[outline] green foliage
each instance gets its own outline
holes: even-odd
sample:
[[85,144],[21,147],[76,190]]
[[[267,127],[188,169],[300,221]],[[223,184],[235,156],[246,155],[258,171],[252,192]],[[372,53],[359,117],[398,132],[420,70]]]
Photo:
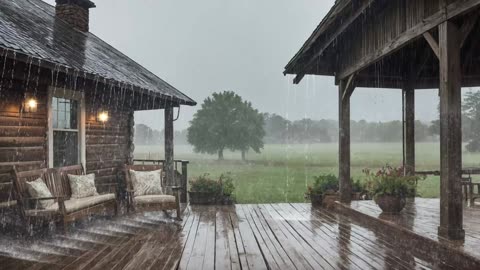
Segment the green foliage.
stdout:
[[316,195],[323,194],[329,192],[337,192],[339,188],[339,183],[338,179],[335,175],[329,174],[323,174],[325,175],[316,176],[314,177],[314,181],[313,185],[308,187],[306,194],[309,195],[313,194]]
[[242,98],[233,92],[229,91],[220,93],[216,93],[206,99],[194,116],[188,131],[187,141],[194,146],[194,152],[212,154],[218,153],[219,159],[223,159],[223,151],[226,149],[246,151],[251,148],[258,153],[263,147],[263,138],[265,134],[263,127],[264,123],[263,116],[257,110],[253,109],[251,103],[242,100]]
[[234,193],[235,189],[233,179],[230,172],[221,175],[219,180],[221,184],[224,196],[230,196]]
[[190,182],[190,190],[193,192],[197,192],[208,193],[216,195],[218,195],[221,193],[222,187],[221,183],[219,181],[215,180],[209,178],[209,174],[205,173],[197,178],[196,180]]
[[366,190],[366,185],[359,179],[355,180],[355,182],[352,178],[352,192],[357,193],[364,193]]
[[224,195],[227,196],[231,196],[235,190],[235,185],[234,187],[233,179],[230,172],[222,174],[221,175],[218,180],[212,179],[208,173],[206,173],[200,176],[193,181],[190,181],[190,191],[195,192],[209,193],[213,195],[218,196]]
[[416,186],[418,181],[423,178],[416,176],[404,176],[404,172],[403,168],[395,168],[388,165],[374,173],[368,169],[364,169],[364,173],[366,174],[367,178],[367,188],[371,195],[375,197],[383,195],[388,195],[404,197],[414,197],[416,194]]
[[464,115],[471,121],[463,121],[465,126],[469,126],[471,134],[470,142],[467,144],[466,149],[470,152],[480,152],[480,91],[471,92],[473,91],[465,93],[465,100],[462,108]]

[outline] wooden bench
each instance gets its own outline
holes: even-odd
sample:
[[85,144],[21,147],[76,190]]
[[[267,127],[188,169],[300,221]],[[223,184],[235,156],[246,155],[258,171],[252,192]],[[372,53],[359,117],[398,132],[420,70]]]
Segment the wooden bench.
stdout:
[[[113,210],[114,214],[117,215],[117,203],[116,194],[105,194],[76,199],[72,199],[70,185],[68,178],[68,174],[79,175],[84,175],[84,171],[82,165],[78,165],[55,169],[43,169],[31,171],[19,172],[14,168],[15,177],[13,178],[15,195],[20,214],[25,223],[26,230],[31,233],[36,222],[53,221],[65,232],[67,224],[79,219],[93,214],[104,213],[109,210]],[[28,192],[26,182],[34,181],[41,178],[47,186],[53,196],[48,198],[32,198]],[[34,209],[35,202],[43,200],[52,200],[56,201],[53,205],[45,209]]]
[[163,169],[163,165],[127,165],[124,167],[125,179],[126,183],[125,183],[127,199],[127,212],[140,210],[148,211],[163,210],[163,211],[170,210],[176,210],[176,218],[181,221],[181,214],[179,192],[181,188],[180,186],[166,186],[164,174],[161,174],[161,182],[162,188],[167,195],[151,195],[135,196],[133,184],[130,173],[130,170],[139,171],[154,171]]

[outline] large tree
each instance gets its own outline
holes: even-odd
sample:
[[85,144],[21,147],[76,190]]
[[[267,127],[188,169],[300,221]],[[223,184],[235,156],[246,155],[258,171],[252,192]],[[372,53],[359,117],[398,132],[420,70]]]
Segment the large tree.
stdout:
[[246,157],[246,153],[250,149],[254,150],[258,154],[264,145],[263,139],[265,135],[264,125],[265,127],[264,115],[258,112],[258,110],[254,109],[250,102],[245,101],[238,109],[237,114],[236,121],[232,124],[232,128],[235,132],[236,137],[232,142],[231,150],[237,150],[241,151],[241,158],[245,161]]
[[465,117],[471,121],[466,122],[464,119],[464,125],[470,128],[470,134],[469,138],[470,140],[466,147],[469,152],[480,152],[480,91],[476,91],[474,92],[470,92],[466,93],[464,103],[462,107],[463,112]]
[[253,109],[250,103],[244,102],[240,96],[230,91],[224,91],[226,92],[216,93],[206,99],[195,115],[188,130],[187,138],[189,143],[193,145],[195,152],[213,154],[217,153],[220,161],[224,159],[223,153],[225,149],[238,150],[244,153],[251,148],[255,151],[259,151],[263,146],[263,137],[265,133],[263,129],[263,117],[257,110]]

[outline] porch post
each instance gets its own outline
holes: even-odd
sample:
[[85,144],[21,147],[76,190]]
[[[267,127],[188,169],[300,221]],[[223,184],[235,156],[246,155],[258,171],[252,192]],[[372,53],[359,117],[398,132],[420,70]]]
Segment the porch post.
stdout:
[[439,55],[440,71],[440,152],[441,174],[440,225],[438,229],[439,235],[454,240],[464,240],[465,234],[463,227],[463,208],[461,186],[462,154],[461,109],[461,76],[459,28],[452,22],[448,21],[439,25],[439,47],[440,51]]
[[165,106],[164,118],[165,116],[164,131],[165,157],[164,170],[165,170],[166,180],[167,186],[176,186],[175,180],[174,163],[174,127],[173,123],[174,107],[170,105]]
[[339,84],[339,178],[340,200],[343,203],[350,203],[352,194],[352,185],[350,177],[350,97],[354,89],[352,77],[347,80],[341,80]]
[[404,99],[404,120],[405,118],[404,127],[404,140],[405,162],[404,167],[406,175],[415,175],[415,89],[411,86],[410,82],[403,90]]

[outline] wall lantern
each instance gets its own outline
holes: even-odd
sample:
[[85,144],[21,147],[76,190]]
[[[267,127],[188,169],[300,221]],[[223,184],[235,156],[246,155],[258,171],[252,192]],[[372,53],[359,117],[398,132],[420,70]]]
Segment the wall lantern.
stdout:
[[28,98],[24,103],[24,111],[28,113],[33,113],[37,112],[38,105],[38,101],[34,98]]
[[97,116],[97,121],[102,122],[103,122],[103,123],[108,121],[109,117],[108,111],[100,111]]

